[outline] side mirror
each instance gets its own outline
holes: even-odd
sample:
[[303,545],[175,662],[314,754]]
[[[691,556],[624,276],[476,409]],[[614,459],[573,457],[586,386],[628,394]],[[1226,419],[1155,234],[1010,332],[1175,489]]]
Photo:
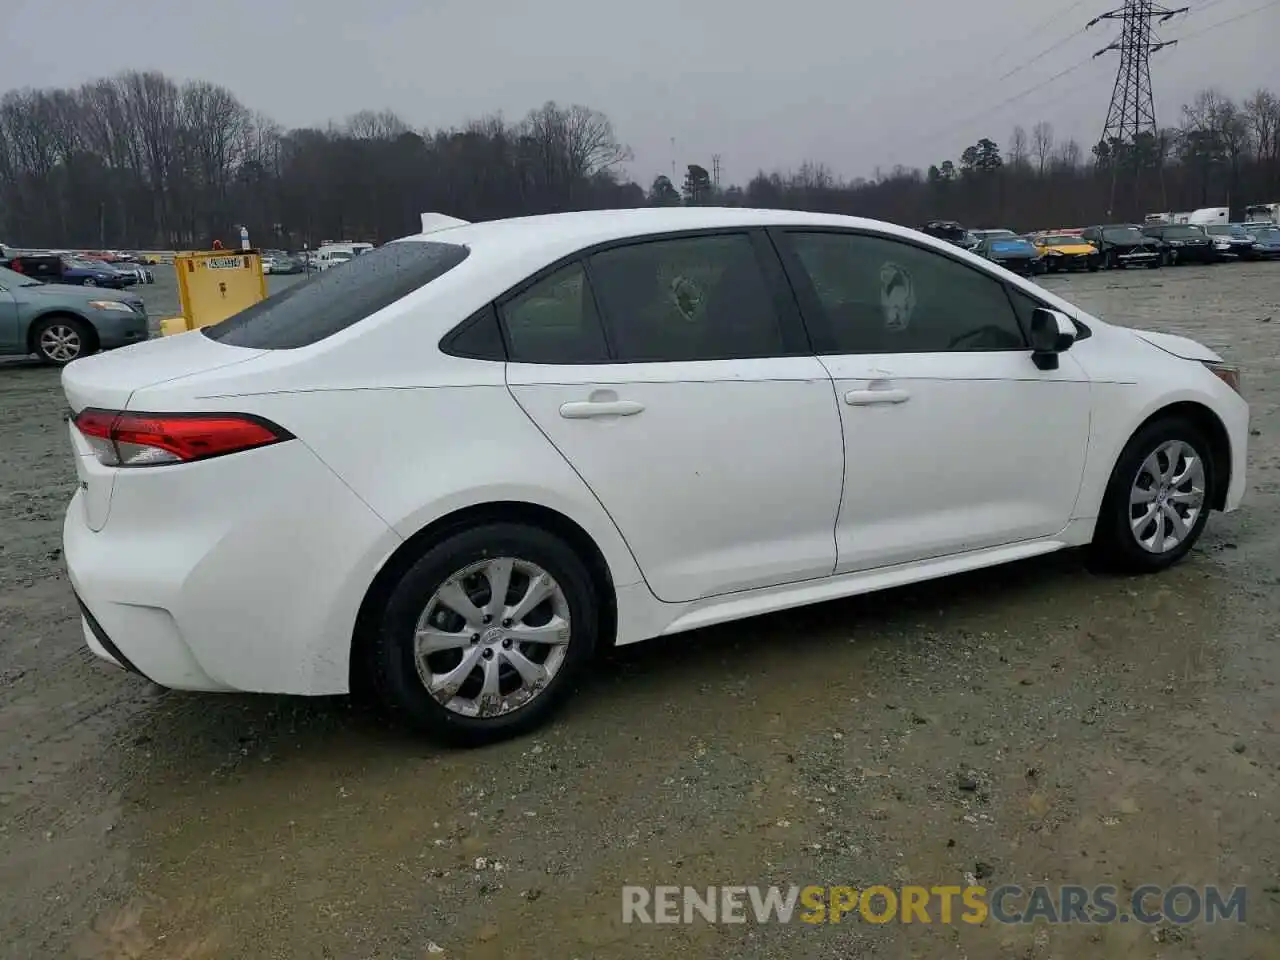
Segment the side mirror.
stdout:
[[1041,371],[1057,369],[1059,365],[1058,355],[1070,348],[1076,339],[1077,333],[1074,323],[1062,312],[1046,308],[1037,308],[1032,312],[1030,336],[1033,361]]

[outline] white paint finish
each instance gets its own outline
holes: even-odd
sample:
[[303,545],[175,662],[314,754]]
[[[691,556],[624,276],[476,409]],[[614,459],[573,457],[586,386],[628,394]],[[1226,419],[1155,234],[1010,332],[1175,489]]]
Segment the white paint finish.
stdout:
[[77,493],[69,510],[81,510],[87,525],[93,530],[100,530],[105,524],[109,515],[111,496],[115,478],[115,469],[104,465],[98,460],[87,440],[73,424],[68,423],[69,436],[73,452],[78,484]]
[[1205,362],[1222,362],[1221,356],[1207,347],[1185,337],[1153,331],[1133,330],[1134,334],[1143,340],[1181,359]]
[[703,603],[689,605],[662,629],[661,634],[670,635],[785,609],[873,592],[1051,553],[1070,545],[1062,539],[1053,538],[1008,545],[873,570],[848,572],[818,580],[712,599]]
[[220,689],[304,694],[343,693],[347,688],[349,646],[357,608],[375,571],[401,540],[301,443],[294,441],[200,463],[153,468],[118,469],[109,520],[99,533],[90,530],[74,498],[64,525],[65,556],[73,584],[106,633],[137,666],[162,685],[188,689]]
[[106,351],[76,360],[61,371],[61,380],[64,393],[72,410],[76,412],[89,405],[112,409],[124,409],[136,389],[251,360],[262,352],[227,346],[212,340],[197,331],[148,340],[116,350]]
[[1245,401],[1199,362],[1180,358],[1146,341],[1136,332],[1113,326],[1075,310],[1074,314],[1091,328],[1093,335],[1075,344],[1069,353],[1091,379],[1094,415],[1091,426],[1087,462],[1074,516],[1092,518],[1098,514],[1115,462],[1137,428],[1154,414],[1176,403],[1195,403],[1208,409],[1225,425],[1231,445],[1232,475],[1226,503],[1231,510],[1238,506],[1245,486],[1249,409]]
[[[529,503],[559,512],[585,530],[601,550],[615,584],[629,584],[642,579],[629,550],[590,491],[512,399],[504,384],[467,387],[343,390],[265,394],[251,398],[252,411],[287,426],[401,537],[407,538],[437,520],[464,508],[496,502]],[[207,398],[190,402],[196,409],[217,409],[228,404],[227,399]],[[493,369],[501,376],[502,364],[488,364]]]
[[[824,356],[844,403],[841,407],[847,463],[837,534],[839,574],[1051,536],[1066,527],[1079,490],[1089,435],[1089,386],[1081,369],[1065,354],[1057,371],[1038,371],[1028,351]],[[890,397],[893,403],[865,405],[878,394]]]
[[[629,544],[647,582],[661,601],[678,602],[729,592],[830,575],[836,561],[832,533],[839,502],[843,464],[839,423],[829,377],[816,358],[563,366],[508,364],[508,381],[517,400],[598,497]],[[627,415],[579,419],[577,404],[639,404],[643,409]]]
[[[447,275],[334,336],[302,350],[260,351],[224,346],[195,331],[76,361],[62,372],[69,404],[160,411],[237,411],[262,415],[292,430],[299,440],[201,463],[128,470],[81,462],[91,488],[71,500],[64,543],[72,579],[113,639],[162,683],[189,687],[317,694],[344,692],[355,613],[373,577],[404,538],[457,509],[515,500],[558,511],[579,525],[601,550],[614,580],[620,643],[965,570],[1086,542],[1117,455],[1139,424],[1172,402],[1200,403],[1223,421],[1231,438],[1233,473],[1227,507],[1237,506],[1244,491],[1249,409],[1207,369],[1086,314],[1058,296],[942,243],[890,225],[826,215],[690,208],[574,214],[444,228],[420,239],[467,244],[472,256]],[[971,262],[1088,325],[1094,335],[1073,345],[1056,374],[1040,374],[1023,353],[826,358],[838,385],[816,358],[584,367],[525,366],[445,357],[436,344],[455,324],[528,274],[590,243],[679,229],[756,224],[830,225],[905,236]],[[605,418],[560,416],[563,404],[590,401],[592,390],[612,391],[626,405]],[[837,505],[845,484],[842,433],[852,440],[840,533],[846,563],[880,567],[834,576]],[[1024,542],[913,562],[893,560],[1010,538]],[[886,386],[893,403],[846,403]],[[642,565],[659,594],[682,602],[659,601],[640,575]],[[1084,457],[1079,425],[1090,423]]]

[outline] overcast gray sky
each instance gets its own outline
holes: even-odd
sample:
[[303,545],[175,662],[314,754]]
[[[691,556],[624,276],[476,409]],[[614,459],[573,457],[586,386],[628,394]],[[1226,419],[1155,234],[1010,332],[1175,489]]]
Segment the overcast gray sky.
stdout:
[[[87,0],[0,0],[0,87],[71,85],[127,69],[157,69],[174,77],[213,80],[286,126],[317,124],[366,108],[394,110],[413,126],[449,126],[494,111],[514,120],[547,99],[583,103],[606,113],[636,156],[627,173],[645,185],[658,173],[720,153],[724,182],[745,182],[756,170],[794,167],[811,158],[850,178],[899,163],[921,167],[952,156],[984,134],[1006,147],[1013,124],[1050,120],[1060,140],[1073,135],[1088,149],[1102,126],[1119,55],[1088,59],[1120,33],[1116,23],[1082,26],[1123,0],[772,0],[654,0],[622,6],[591,0],[213,0],[203,3],[91,3]],[[1280,0],[1189,0],[1191,13],[1159,28],[1164,39],[1186,36],[1185,42],[1152,58],[1157,113],[1162,123],[1176,122],[1181,104],[1199,88],[1212,84],[1237,99],[1264,85],[1280,91]],[[1001,108],[999,104],[1070,68],[1066,75]],[[1212,25],[1254,10],[1262,11],[1216,28]],[[1043,51],[1034,64],[1004,77]]]

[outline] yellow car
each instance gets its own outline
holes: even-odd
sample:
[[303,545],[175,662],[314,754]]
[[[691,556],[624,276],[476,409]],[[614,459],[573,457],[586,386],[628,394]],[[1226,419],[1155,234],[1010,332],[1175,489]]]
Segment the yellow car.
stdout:
[[1034,235],[1033,241],[1044,260],[1049,272],[1080,270],[1098,271],[1101,259],[1098,249],[1077,234],[1064,232],[1058,233],[1051,232]]

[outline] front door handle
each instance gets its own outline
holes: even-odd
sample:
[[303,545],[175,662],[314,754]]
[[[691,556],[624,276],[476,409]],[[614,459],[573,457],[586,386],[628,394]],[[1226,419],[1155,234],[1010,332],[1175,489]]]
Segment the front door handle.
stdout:
[[847,404],[853,406],[866,406],[880,404],[898,404],[903,403],[910,399],[910,393],[903,389],[893,389],[860,390],[845,392],[844,399]]
[[624,416],[632,416],[644,411],[644,405],[636,401],[622,400],[610,401],[581,401],[564,403],[559,410],[561,417],[567,419],[581,419]]

